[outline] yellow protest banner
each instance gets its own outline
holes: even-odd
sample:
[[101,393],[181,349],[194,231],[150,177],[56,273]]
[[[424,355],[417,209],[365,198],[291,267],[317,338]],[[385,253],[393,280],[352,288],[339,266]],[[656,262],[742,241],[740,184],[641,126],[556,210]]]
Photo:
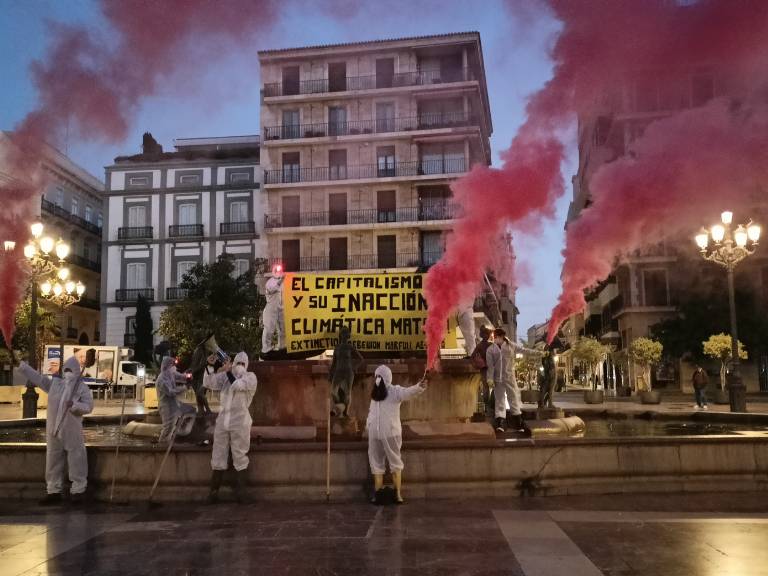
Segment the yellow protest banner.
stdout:
[[[424,330],[427,314],[427,304],[422,291],[424,275],[415,273],[359,274],[326,273],[318,274],[286,273],[283,285],[283,297],[287,352],[299,352],[332,349],[336,346],[339,331],[344,325],[349,327],[355,347],[362,352],[409,352],[424,351],[426,347]],[[449,348],[457,348],[454,321],[442,346]]]

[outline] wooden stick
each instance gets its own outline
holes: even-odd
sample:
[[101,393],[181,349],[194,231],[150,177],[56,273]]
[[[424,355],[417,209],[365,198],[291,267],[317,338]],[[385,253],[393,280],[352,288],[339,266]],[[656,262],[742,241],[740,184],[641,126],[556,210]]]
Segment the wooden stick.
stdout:
[[[122,404],[119,425],[118,439],[116,445],[112,474],[110,494],[109,502],[113,502],[114,491],[116,479],[117,465],[118,464],[119,452],[123,431],[123,424],[125,405],[125,384],[122,388]],[[134,391],[134,396],[136,395]]]
[[170,440],[167,448],[163,458],[160,465],[158,472],[155,479],[148,499],[148,503],[152,505],[152,498],[159,481],[161,474],[168,456],[173,446],[179,425],[182,420],[181,416],[179,416],[174,426]]
[[327,420],[326,447],[326,501],[330,502],[330,475],[331,453],[330,442],[331,444],[331,401],[330,386],[329,388],[326,403]]

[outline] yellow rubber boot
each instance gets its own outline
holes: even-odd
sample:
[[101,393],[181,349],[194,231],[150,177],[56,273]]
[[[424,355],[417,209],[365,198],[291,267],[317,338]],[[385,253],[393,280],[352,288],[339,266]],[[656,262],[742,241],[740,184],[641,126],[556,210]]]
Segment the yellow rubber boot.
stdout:
[[378,497],[379,491],[383,488],[384,480],[384,474],[373,474],[374,480],[374,493],[372,497],[371,502],[378,505]]
[[392,472],[392,476],[394,484],[396,495],[396,503],[400,504],[404,503],[401,490],[402,484],[402,471],[396,471]]

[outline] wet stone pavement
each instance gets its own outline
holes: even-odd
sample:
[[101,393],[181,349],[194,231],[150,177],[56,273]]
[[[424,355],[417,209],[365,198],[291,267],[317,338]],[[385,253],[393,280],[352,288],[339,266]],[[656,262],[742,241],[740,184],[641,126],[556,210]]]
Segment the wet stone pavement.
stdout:
[[458,501],[413,501],[401,507],[378,508],[365,504],[317,504],[271,503],[203,505],[166,505],[155,509],[94,504],[86,509],[44,508],[29,503],[0,501],[0,575],[163,575],[347,575],[626,576],[633,575],[694,576],[768,576],[768,498],[763,494],[729,494],[600,496]]

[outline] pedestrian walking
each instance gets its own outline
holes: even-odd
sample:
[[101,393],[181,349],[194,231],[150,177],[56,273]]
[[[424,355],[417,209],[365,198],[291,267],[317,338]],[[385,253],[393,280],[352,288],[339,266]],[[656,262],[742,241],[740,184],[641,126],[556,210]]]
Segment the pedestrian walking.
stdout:
[[709,382],[708,376],[705,370],[701,366],[697,364],[692,376],[692,383],[694,391],[695,401],[694,408],[699,409],[707,410],[708,408],[706,394],[706,388]]
[[376,504],[381,503],[380,493],[383,487],[383,480],[387,462],[391,471],[396,493],[396,502],[401,505],[404,501],[402,495],[402,474],[404,467],[401,455],[402,431],[400,416],[400,405],[424,392],[427,386],[425,377],[414,386],[404,387],[392,384],[392,373],[389,367],[380,365],[375,372],[369,412],[366,424],[368,439],[368,450],[369,462],[374,479],[374,495],[371,501]]
[[82,378],[82,371],[78,359],[72,355],[64,364],[62,376],[43,376],[25,362],[21,362],[19,369],[28,380],[48,394],[48,405],[46,423],[46,469],[45,474],[47,495],[40,503],[45,505],[56,504],[62,502],[62,489],[64,469],[67,465],[70,483],[70,500],[72,504],[80,504],[85,496],[88,469],[87,456],[82,428],[82,416],[93,411],[93,399],[91,391]]

